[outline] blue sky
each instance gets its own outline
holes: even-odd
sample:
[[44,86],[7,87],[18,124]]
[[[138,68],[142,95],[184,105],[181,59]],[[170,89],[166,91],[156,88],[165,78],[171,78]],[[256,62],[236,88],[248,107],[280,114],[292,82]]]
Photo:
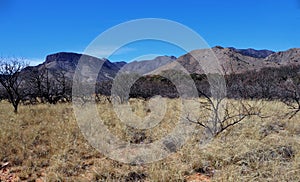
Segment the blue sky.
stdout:
[[[82,52],[89,43],[101,33],[111,27],[129,20],[144,18],[160,18],[169,19],[184,24],[197,32],[207,41],[210,46],[220,45],[226,47],[231,46],[239,48],[269,49],[277,51],[295,47],[300,47],[300,4],[298,0],[226,0],[209,0],[205,1],[197,0],[172,1],[162,0],[153,0],[149,1],[143,0],[105,0],[83,1],[59,0],[0,0],[0,56],[9,57],[9,56],[22,57],[31,60],[32,64],[44,60],[47,54],[65,51],[76,52]],[[173,55],[178,56],[185,52],[175,47],[159,42],[150,41],[141,43],[132,43],[115,55],[109,58],[113,61],[128,61],[142,55],[151,54]]]

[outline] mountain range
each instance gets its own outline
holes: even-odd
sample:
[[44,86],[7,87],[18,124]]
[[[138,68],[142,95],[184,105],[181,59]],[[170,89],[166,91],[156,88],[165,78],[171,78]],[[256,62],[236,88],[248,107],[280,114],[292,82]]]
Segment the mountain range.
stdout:
[[101,70],[98,75],[98,81],[106,80],[110,80],[114,78],[118,72],[131,73],[136,73],[142,75],[154,75],[166,70],[175,69],[184,69],[191,73],[196,73],[200,74],[204,73],[203,69],[197,60],[205,62],[210,62],[210,59],[216,59],[211,56],[207,56],[212,50],[218,60],[223,70],[226,74],[241,73],[251,70],[259,70],[266,67],[277,67],[293,65],[300,65],[300,48],[294,48],[284,51],[275,52],[268,50],[242,49],[237,49],[232,47],[224,48],[220,46],[216,46],[211,49],[202,49],[194,50],[177,58],[173,56],[160,56],[150,60],[134,61],[129,63],[123,62],[112,62],[107,59],[101,59],[91,56],[77,53],[63,52],[52,54],[47,56],[45,62],[39,65],[30,68],[41,71],[46,69],[53,73],[59,71],[64,71],[66,76],[72,78],[79,60],[82,60],[90,66],[80,68],[85,70],[82,72],[87,74],[81,76],[86,77],[87,81],[91,75],[96,76],[93,69],[96,65],[103,64]]

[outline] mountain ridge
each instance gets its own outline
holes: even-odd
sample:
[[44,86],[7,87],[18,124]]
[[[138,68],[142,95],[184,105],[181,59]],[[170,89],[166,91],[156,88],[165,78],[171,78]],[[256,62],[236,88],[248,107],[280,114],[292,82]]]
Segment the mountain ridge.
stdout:
[[[300,49],[298,48],[289,49],[285,51],[274,52],[267,50],[257,50],[253,51],[253,49],[236,49],[231,47],[227,48],[224,48],[220,46],[217,46],[210,49],[199,49],[191,51],[188,53],[181,56],[174,62],[163,66],[153,71],[148,74],[159,74],[163,71],[172,69],[179,70],[184,70],[184,69],[190,73],[204,74],[205,73],[203,69],[199,63],[199,61],[203,63],[207,62],[211,62],[217,58],[217,62],[218,61],[225,74],[231,74],[242,73],[251,70],[260,70],[266,67],[278,67],[282,66],[295,65],[299,64],[300,60]],[[259,55],[252,55],[253,53],[257,53]],[[246,51],[251,51],[251,54],[248,52]]]
[[220,46],[216,46],[210,49],[201,49],[193,50],[186,54],[182,55],[177,58],[173,56],[159,56],[151,60],[134,61],[129,63],[123,62],[112,62],[106,58],[101,59],[96,57],[84,54],[69,52],[60,52],[48,55],[43,63],[32,67],[39,70],[48,69],[53,71],[66,71],[68,76],[70,78],[74,75],[76,67],[80,59],[87,62],[91,68],[87,69],[87,75],[91,74],[95,77],[95,73],[92,73],[93,69],[96,65],[94,64],[103,64],[99,76],[99,81],[110,80],[114,78],[118,72],[123,73],[132,73],[134,72],[141,75],[151,75],[160,74],[161,71],[172,69],[184,69],[191,73],[203,74],[204,72],[198,61],[209,61],[214,58],[208,55],[216,56],[223,70],[226,74],[241,73],[250,70],[259,70],[266,67],[276,67],[300,64],[300,48],[292,48],[285,51],[281,51],[275,52],[267,49],[261,50],[256,50],[251,48],[245,49],[239,49],[232,47],[225,48]]

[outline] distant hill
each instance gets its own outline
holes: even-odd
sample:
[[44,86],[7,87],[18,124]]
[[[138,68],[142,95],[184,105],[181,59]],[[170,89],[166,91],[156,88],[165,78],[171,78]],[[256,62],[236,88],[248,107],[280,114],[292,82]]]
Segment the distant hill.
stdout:
[[[27,79],[22,83],[31,89],[24,89],[24,94],[29,95],[33,98],[40,97],[46,102],[55,103],[61,100],[67,101],[71,101],[73,77],[76,69],[80,70],[80,75],[74,79],[84,88],[83,91],[96,82],[95,88],[95,92],[104,95],[110,95],[114,80],[118,73],[137,73],[142,76],[135,81],[133,85],[128,85],[127,81],[121,81],[119,85],[121,92],[124,87],[131,86],[129,97],[134,97],[151,98],[152,96],[159,95],[173,98],[178,97],[177,87],[170,80],[164,77],[172,76],[175,79],[182,75],[177,72],[167,72],[171,75],[161,75],[160,73],[167,70],[180,70],[187,71],[194,80],[196,86],[204,93],[209,94],[209,84],[207,75],[203,75],[206,68],[210,68],[208,73],[215,73],[216,69],[221,69],[225,74],[228,96],[233,98],[242,93],[241,97],[250,98],[260,98],[283,97],[282,88],[278,86],[279,82],[283,86],[288,83],[287,78],[299,81],[300,55],[300,48],[295,48],[284,51],[276,52],[264,50],[227,48],[217,46],[210,49],[202,49],[194,50],[177,58],[170,56],[160,56],[151,60],[135,61],[131,63],[121,62],[112,62],[107,59],[101,59],[91,56],[82,54],[63,52],[48,55],[42,64],[25,68],[21,73]],[[185,88],[186,80],[181,80],[180,85]],[[85,65],[78,65],[79,60],[85,62]],[[102,67],[100,71],[96,69],[102,64]],[[217,66],[213,60],[218,60]],[[124,77],[131,79],[128,75]],[[82,93],[78,93],[80,97]]]
[[226,74],[238,73],[242,73],[251,70],[259,70],[266,67],[278,67],[291,64],[299,64],[300,53],[300,49],[290,49],[286,51],[279,52],[275,52],[267,50],[241,49],[229,48],[225,48],[218,46],[211,49],[204,49],[194,50],[186,54],[181,56],[174,62],[165,65],[149,73],[150,74],[159,74],[161,71],[173,69],[179,70],[183,70],[181,66],[182,66],[190,73],[194,73],[203,74],[204,72],[201,66],[198,61],[205,63],[210,63],[214,58],[213,53],[218,59],[219,63]]
[[137,74],[143,75],[152,71],[160,67],[172,62],[176,60],[176,57],[172,56],[159,56],[151,60],[146,60],[138,61],[134,61],[124,65],[121,69],[120,71],[130,73],[139,73]]
[[121,62],[113,63],[106,59],[100,59],[92,56],[81,54],[65,52],[59,52],[61,53],[52,54],[47,56],[45,62],[35,67],[39,70],[42,71],[45,69],[49,70],[52,74],[59,72],[65,72],[66,76],[70,78],[72,78],[74,74],[79,61],[80,60],[87,62],[88,67],[84,67],[82,72],[84,77],[88,80],[90,76],[97,77],[96,72],[95,74],[94,68],[98,65],[103,64],[100,72],[98,75],[98,80],[100,81],[113,79],[122,66],[124,66],[125,62]]
[[67,52],[60,52],[46,56],[45,62],[36,66],[27,67],[26,71],[37,70],[41,72],[47,69],[51,75],[53,75],[59,72],[63,72],[69,79],[73,78],[74,73],[80,59],[81,60],[87,63],[83,69],[82,73],[84,78],[88,81],[91,76],[95,78],[97,73],[94,69],[96,67],[100,65],[98,64],[103,64],[100,71],[98,75],[98,81],[111,80],[114,78],[119,71],[128,73],[137,73],[142,75],[149,72],[154,70],[177,59],[173,56],[161,56],[157,57],[152,60],[148,60],[136,61],[130,63],[122,62],[111,62],[107,59],[101,59],[91,56],[82,54]]
[[237,49],[233,47],[229,47],[229,49],[230,49],[245,56],[248,56],[256,58],[265,58],[274,53],[275,53],[274,51],[266,50],[256,50],[251,48],[247,49]]
[[[39,65],[27,68],[26,71],[35,70],[42,71],[46,69],[52,74],[63,71],[68,78],[73,78],[74,73],[80,59],[88,63],[86,67],[82,68],[83,77],[88,81],[90,76],[94,77],[98,76],[98,81],[111,80],[115,77],[118,72],[133,73],[137,73],[141,75],[152,75],[159,74],[161,71],[173,69],[184,69],[191,73],[203,74],[204,73],[203,69],[197,60],[203,63],[210,63],[211,59],[215,59],[214,55],[216,56],[223,70],[226,74],[241,73],[251,70],[259,70],[266,67],[276,67],[294,65],[300,65],[300,48],[295,48],[285,51],[275,52],[268,50],[242,49],[237,49],[232,47],[224,48],[220,46],[216,46],[211,49],[202,49],[194,50],[177,58],[173,56],[160,56],[150,60],[134,61],[130,63],[122,62],[112,62],[107,59],[101,59],[91,56],[82,54],[67,52],[63,52],[52,54],[47,56],[45,62]],[[102,68],[99,74],[97,76],[94,69],[98,64],[103,64]]]
[[265,60],[265,61],[270,62],[277,63],[282,65],[286,65],[299,64],[300,60],[300,48],[293,48],[286,51],[283,51],[277,52],[268,56]]

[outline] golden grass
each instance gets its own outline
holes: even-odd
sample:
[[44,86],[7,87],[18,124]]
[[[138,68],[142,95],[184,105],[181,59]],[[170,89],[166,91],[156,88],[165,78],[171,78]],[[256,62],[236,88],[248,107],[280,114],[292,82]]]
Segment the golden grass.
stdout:
[[[39,180],[44,181],[165,181],[183,181],[193,174],[198,173],[209,176],[212,181],[300,181],[300,119],[299,115],[290,120],[282,118],[287,109],[284,104],[274,101],[270,102],[256,101],[263,105],[263,114],[271,117],[262,119],[254,116],[246,119],[239,124],[227,130],[206,145],[200,147],[201,132],[195,133],[187,143],[178,151],[167,158],[153,163],[141,165],[131,165],[122,163],[109,159],[90,146],[81,133],[76,122],[71,104],[48,105],[44,104],[29,106],[21,106],[19,114],[15,115],[10,105],[4,102],[0,103],[0,162],[10,162],[9,171],[17,175],[20,180],[31,181]],[[177,100],[169,100],[167,102],[167,112],[161,123],[149,130],[135,130],[127,126],[119,120],[114,112],[110,103],[98,104],[99,114],[112,133],[130,143],[150,142],[157,140],[173,129],[179,117],[180,106]],[[139,100],[131,100],[132,110],[143,118],[150,112],[146,102]]]

